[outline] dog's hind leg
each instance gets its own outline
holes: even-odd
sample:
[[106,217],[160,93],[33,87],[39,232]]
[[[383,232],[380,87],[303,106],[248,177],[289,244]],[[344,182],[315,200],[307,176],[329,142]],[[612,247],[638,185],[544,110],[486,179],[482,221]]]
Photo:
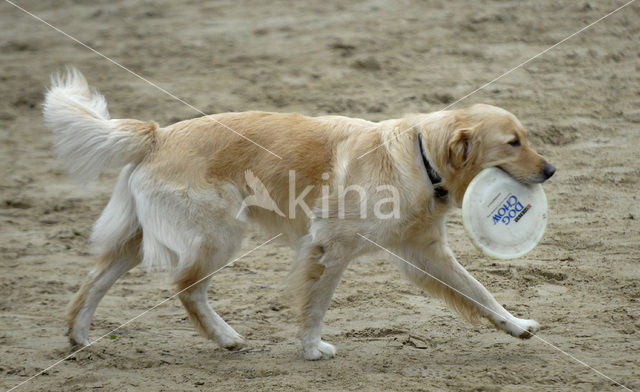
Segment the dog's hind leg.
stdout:
[[140,170],[132,174],[131,185],[135,190],[134,194],[139,220],[145,235],[143,244],[144,256],[142,266],[152,269],[171,269],[179,297],[195,327],[205,336],[216,341],[225,348],[232,349],[240,347],[244,342],[241,336],[228,325],[207,303],[207,288],[212,274],[226,266],[241,243],[246,223],[236,218],[241,205],[242,197],[235,186],[215,180],[209,183],[185,186],[180,186],[156,177],[153,173],[147,170]]
[[91,271],[87,280],[81,287],[67,307],[67,319],[70,327],[69,336],[72,345],[86,345],[90,343],[88,337],[92,318],[100,301],[115,281],[140,262],[139,251],[142,234],[138,232],[117,250],[105,253],[101,256],[97,267]]
[[[211,278],[210,274],[224,267],[237,247],[230,244],[224,249],[214,249],[210,252],[200,252],[200,259],[185,269],[179,272],[175,281],[178,289],[180,291],[179,298],[187,311],[190,319],[198,331],[208,338],[217,341],[220,346],[230,350],[237,350],[244,346],[244,339],[215,312],[207,302],[207,291]],[[236,243],[239,244],[240,238]]]
[[191,281],[187,279],[179,281],[178,288],[185,291],[179,294],[179,298],[187,311],[190,319],[199,332],[208,338],[216,341],[220,346],[230,350],[236,350],[242,348],[245,344],[244,339],[213,310],[207,301],[207,289],[209,285],[210,278],[207,278],[197,283],[187,283]]

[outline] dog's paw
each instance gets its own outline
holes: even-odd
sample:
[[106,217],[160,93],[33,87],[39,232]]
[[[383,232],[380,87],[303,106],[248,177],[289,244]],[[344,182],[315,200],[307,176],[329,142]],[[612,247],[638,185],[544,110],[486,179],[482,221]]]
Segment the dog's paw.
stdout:
[[87,346],[91,343],[90,342],[88,338],[74,338],[71,334],[69,337],[69,341],[72,347],[73,348],[77,348]]
[[72,347],[73,348],[77,348],[86,346],[90,344],[90,342],[87,334],[81,333],[72,329],[69,329],[68,334],[69,341]]
[[316,360],[333,358],[336,353],[336,348],[331,344],[320,340],[319,344],[312,346],[303,347],[303,353],[304,359],[309,360]]
[[539,323],[534,320],[520,320],[523,322],[521,326],[520,334],[517,337],[521,339],[528,339],[532,337],[533,335],[539,331],[540,327]]
[[246,346],[246,342],[242,336],[234,331],[234,334],[228,334],[218,337],[217,340],[220,346],[230,351],[236,351],[241,349]]
[[498,330],[502,330],[511,335],[518,338],[523,339],[528,339],[534,336],[534,334],[538,332],[540,328],[539,324],[534,320],[526,319],[522,319],[511,316],[509,320],[501,319],[503,320],[491,320]]
[[517,319],[516,319],[509,323],[508,322],[508,327],[507,332],[513,336],[522,339],[527,339],[531,338],[534,334],[538,332],[540,328],[539,324],[535,320],[525,319]]

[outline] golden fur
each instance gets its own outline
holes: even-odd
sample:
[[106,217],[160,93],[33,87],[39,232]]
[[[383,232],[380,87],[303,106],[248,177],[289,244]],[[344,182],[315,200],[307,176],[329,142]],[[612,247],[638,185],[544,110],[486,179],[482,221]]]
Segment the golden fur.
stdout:
[[[460,204],[469,182],[485,167],[500,167],[523,183],[542,182],[553,174],[554,168],[528,145],[525,129],[513,114],[490,105],[475,105],[469,108],[409,116],[401,119],[374,122],[338,116],[307,117],[303,115],[259,112],[225,113],[188,120],[162,128],[153,123],[134,120],[109,120],[104,99],[90,92],[83,77],[76,70],[55,82],[45,101],[45,120],[56,134],[62,159],[74,158],[68,165],[72,174],[89,179],[103,168],[90,165],[125,165],[108,206],[96,224],[92,239],[102,255],[102,266],[79,291],[69,308],[72,342],[86,343],[90,320],[96,305],[113,282],[142,258],[144,267],[173,269],[180,298],[196,328],[228,349],[241,346],[244,340],[206,304],[207,275],[229,261],[241,241],[245,219],[259,223],[268,233],[284,233],[290,245],[298,252],[288,283],[301,308],[303,354],[308,360],[334,356],[336,348],[320,339],[322,319],[343,271],[352,259],[377,249],[366,238],[397,253],[412,264],[398,263],[402,272],[418,286],[439,297],[470,321],[484,317],[513,336],[528,337],[539,328],[535,321],[516,318],[506,311],[455,259],[448,246],[444,221],[447,211]],[[253,191],[247,179],[248,173],[260,181],[278,208],[271,210],[250,204],[240,219],[241,204]],[[431,165],[441,175],[448,196],[437,197],[425,169],[420,151],[418,134]],[[392,208],[387,197],[382,188],[394,196]]]

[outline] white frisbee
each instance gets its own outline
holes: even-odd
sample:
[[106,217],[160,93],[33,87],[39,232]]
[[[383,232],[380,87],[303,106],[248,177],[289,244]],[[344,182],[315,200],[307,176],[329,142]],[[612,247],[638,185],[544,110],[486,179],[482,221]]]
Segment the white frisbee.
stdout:
[[547,200],[544,192],[540,184],[525,185],[518,182],[508,174],[499,168],[488,168],[479,173],[470,183],[464,195],[462,206],[462,215],[464,228],[474,244],[484,253],[491,257],[501,259],[511,259],[521,257],[533,249],[540,241],[546,228],[547,218]]

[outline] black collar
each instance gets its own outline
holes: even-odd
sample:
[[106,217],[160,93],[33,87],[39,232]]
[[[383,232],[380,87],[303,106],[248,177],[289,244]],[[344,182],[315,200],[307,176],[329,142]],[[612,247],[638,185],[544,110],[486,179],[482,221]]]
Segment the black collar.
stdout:
[[442,183],[442,179],[438,172],[436,171],[430,163],[426,155],[423,144],[422,136],[420,132],[418,132],[419,146],[423,164],[428,175],[429,179],[432,184],[434,188],[435,196],[438,198],[445,198],[448,194],[448,190],[438,184]]

